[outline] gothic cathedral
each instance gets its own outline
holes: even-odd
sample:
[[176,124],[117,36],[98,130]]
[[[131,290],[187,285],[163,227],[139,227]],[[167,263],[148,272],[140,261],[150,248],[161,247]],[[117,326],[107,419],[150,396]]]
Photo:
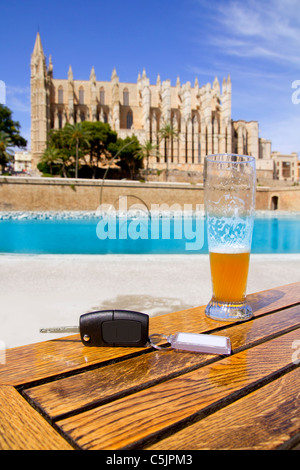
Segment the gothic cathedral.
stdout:
[[[106,122],[123,138],[134,134],[142,144],[147,140],[159,145],[160,158],[153,157],[151,168],[164,169],[168,160],[169,169],[202,171],[204,156],[208,154],[230,152],[252,155],[256,158],[270,158],[270,147],[258,135],[258,121],[232,121],[231,116],[231,78],[224,79],[221,87],[216,77],[212,84],[208,83],[200,87],[196,77],[193,87],[190,82],[182,84],[178,78],[175,86],[171,86],[170,80],[161,81],[159,74],[155,85],[151,84],[144,70],[135,83],[121,83],[114,68],[110,81],[97,81],[94,66],[91,70],[89,80],[75,80],[70,65],[67,79],[53,78],[53,67],[51,55],[47,66],[39,32],[38,32],[31,58],[31,150],[34,168],[47,145],[47,137],[49,130],[62,128],[67,122],[74,123],[85,120]],[[176,138],[170,139],[168,151],[163,143],[158,140],[159,130],[168,123],[177,133]]]

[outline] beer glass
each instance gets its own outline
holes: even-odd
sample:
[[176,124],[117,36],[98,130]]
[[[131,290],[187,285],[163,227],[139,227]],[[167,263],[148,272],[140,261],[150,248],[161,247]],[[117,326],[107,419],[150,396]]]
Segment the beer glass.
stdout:
[[252,310],[246,301],[246,289],[255,210],[256,178],[255,157],[233,154],[218,154],[206,156],[204,166],[204,195],[209,255],[213,295],[205,310],[206,315],[213,319],[221,321],[239,321],[246,320],[252,317]]

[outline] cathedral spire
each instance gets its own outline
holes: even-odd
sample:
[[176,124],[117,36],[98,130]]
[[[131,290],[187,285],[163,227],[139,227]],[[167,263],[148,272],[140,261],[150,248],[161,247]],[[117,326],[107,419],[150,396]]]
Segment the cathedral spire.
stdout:
[[32,55],[33,56],[44,56],[44,54],[41,41],[40,35],[39,31],[37,34],[35,43],[34,48]]
[[95,82],[96,82],[96,76],[94,66],[93,66],[91,70],[90,77],[90,81]]
[[213,83],[213,87],[214,91],[218,94],[216,95],[220,95],[220,86],[219,81],[217,77],[218,76],[216,76]]
[[74,81],[73,80],[73,74],[71,65],[69,65],[68,76],[69,83],[70,82]]
[[49,76],[52,77],[53,77],[53,68],[52,57],[50,54],[49,58],[48,73]]
[[38,31],[36,38],[34,47],[33,52],[31,56],[31,77],[34,78],[45,78],[47,74],[46,65],[46,61],[42,46],[41,40],[39,32]]
[[33,162],[33,166],[36,166],[40,157],[43,153],[46,147],[47,139],[47,134],[50,127],[50,122],[49,118],[50,114],[49,109],[49,101],[51,78],[47,73],[46,61],[42,46],[40,35],[38,31],[36,38],[32,55],[31,56],[31,76],[30,80],[31,94],[31,150]]
[[227,91],[231,93],[231,78],[229,73],[227,80]]
[[117,78],[118,80],[117,71],[116,73],[116,68],[114,68],[112,73],[111,80],[112,80]]

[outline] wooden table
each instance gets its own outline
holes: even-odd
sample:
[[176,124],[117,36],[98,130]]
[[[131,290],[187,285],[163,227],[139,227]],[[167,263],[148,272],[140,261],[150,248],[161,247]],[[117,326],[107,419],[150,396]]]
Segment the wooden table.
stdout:
[[173,351],[158,351],[151,348],[85,348],[76,335],[7,350],[4,364],[0,364],[0,449],[57,449],[150,450],[155,453],[164,450],[180,451],[202,449],[300,449],[300,282],[249,295],[255,319],[241,323],[228,323],[216,322],[205,317],[203,306],[150,319],[150,333],[201,332],[230,336],[233,354],[227,357],[196,353]]

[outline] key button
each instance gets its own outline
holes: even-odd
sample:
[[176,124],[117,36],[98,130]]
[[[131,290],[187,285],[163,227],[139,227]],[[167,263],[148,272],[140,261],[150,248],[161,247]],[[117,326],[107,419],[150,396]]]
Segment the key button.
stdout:
[[135,343],[139,343],[141,340],[141,334],[142,330],[140,322],[127,320],[116,320],[112,321],[103,322],[102,327],[102,337],[105,342],[109,344],[128,345],[130,344],[135,345]]

